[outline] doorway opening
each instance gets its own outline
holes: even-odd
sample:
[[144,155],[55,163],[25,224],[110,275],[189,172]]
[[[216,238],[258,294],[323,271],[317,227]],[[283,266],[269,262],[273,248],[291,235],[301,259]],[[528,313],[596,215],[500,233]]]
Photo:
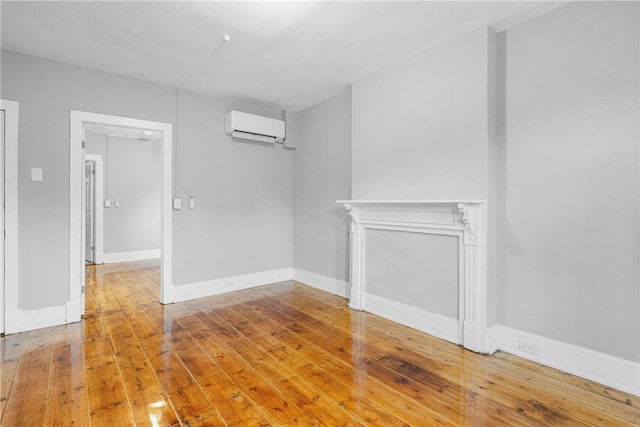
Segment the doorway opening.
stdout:
[[[174,290],[171,278],[171,212],[172,164],[172,124],[92,113],[72,110],[70,124],[70,274],[69,300],[67,311],[67,323],[78,321],[84,312],[85,264],[88,255],[96,263],[104,260],[105,254],[100,252],[104,240],[96,217],[92,217],[87,222],[87,211],[91,209],[96,213],[102,211],[95,206],[107,206],[107,199],[111,208],[117,202],[109,199],[95,191],[86,198],[91,186],[98,188],[97,179],[87,179],[87,171],[94,167],[96,173],[88,172],[95,177],[97,173],[98,160],[86,154],[86,127],[93,128],[97,126],[122,128],[137,132],[143,131],[157,133],[160,145],[161,184],[160,189],[160,290],[159,301],[164,304],[174,302]],[[91,233],[95,244],[87,247],[86,236]]]

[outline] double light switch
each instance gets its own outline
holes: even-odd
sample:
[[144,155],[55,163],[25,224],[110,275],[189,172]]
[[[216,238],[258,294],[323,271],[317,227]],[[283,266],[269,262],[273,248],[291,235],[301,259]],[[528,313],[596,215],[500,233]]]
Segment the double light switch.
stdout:
[[[182,207],[182,202],[181,198],[174,198],[173,201],[173,209],[176,210],[180,210]],[[189,208],[191,209],[195,209],[195,196],[190,194],[189,199]]]

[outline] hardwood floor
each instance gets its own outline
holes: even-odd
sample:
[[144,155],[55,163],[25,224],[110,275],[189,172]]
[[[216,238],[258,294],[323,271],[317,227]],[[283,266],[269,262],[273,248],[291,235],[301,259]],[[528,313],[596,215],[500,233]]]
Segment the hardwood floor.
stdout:
[[159,305],[159,266],[153,262],[130,262],[88,268],[86,315],[82,322],[7,336],[1,339],[0,404],[1,426],[124,426],[129,425],[180,426],[328,425],[426,426],[430,425],[497,426],[583,425],[608,426],[640,425],[640,398],[500,352],[492,356],[477,355],[454,345],[369,314],[348,310],[345,299],[291,281],[165,306]]

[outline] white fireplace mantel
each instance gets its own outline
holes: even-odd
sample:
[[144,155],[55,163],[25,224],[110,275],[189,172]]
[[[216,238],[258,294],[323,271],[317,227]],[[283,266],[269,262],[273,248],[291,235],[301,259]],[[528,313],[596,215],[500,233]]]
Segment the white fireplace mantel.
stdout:
[[366,232],[370,229],[458,236],[461,245],[460,258],[461,274],[459,278],[459,312],[458,327],[454,337],[450,332],[437,333],[443,330],[437,324],[429,325],[431,317],[437,321],[438,317],[427,314],[423,317],[415,316],[403,323],[404,314],[399,314],[396,319],[393,315],[387,316],[397,321],[455,342],[471,350],[482,353],[490,353],[490,341],[487,329],[487,235],[486,200],[461,199],[459,200],[343,200],[337,202],[344,205],[351,218],[351,293],[349,305],[352,309],[376,312],[381,310],[371,309],[373,297],[367,294],[365,250]]

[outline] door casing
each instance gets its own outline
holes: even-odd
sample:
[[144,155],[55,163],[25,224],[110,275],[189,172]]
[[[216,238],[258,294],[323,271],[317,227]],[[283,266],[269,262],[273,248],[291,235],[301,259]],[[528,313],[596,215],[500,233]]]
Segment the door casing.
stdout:
[[95,265],[95,181],[94,177],[95,173],[95,163],[85,159],[85,188],[83,196],[84,201],[83,203],[85,215],[84,224],[85,224],[84,231],[85,234],[83,240],[85,244],[84,249],[85,261]]
[[161,283],[160,300],[162,304],[172,303],[174,299],[174,287],[172,281],[172,209],[172,124],[81,111],[71,110],[70,115],[70,167],[69,172],[70,194],[70,223],[69,248],[70,254],[69,261],[70,271],[66,323],[79,321],[81,317],[84,296],[83,292],[85,276],[83,245],[83,231],[84,225],[82,221],[83,210],[82,201],[82,192],[84,177],[83,129],[86,124],[99,124],[143,129],[161,132],[161,153],[162,173],[161,196]]
[[[104,212],[104,188],[103,183],[104,177],[102,156],[93,154],[85,154],[85,160],[94,162],[95,166],[94,183],[95,187],[94,196],[94,210],[95,220],[94,224],[95,232],[95,242],[94,264],[103,264],[104,247],[103,238],[104,228],[103,224]],[[83,242],[85,240],[83,236]]]
[[0,282],[4,299],[4,304],[0,304],[0,314],[2,329],[5,333],[14,333],[20,331],[22,317],[19,306],[18,267],[18,200],[17,196],[18,158],[19,102],[10,100],[0,99],[0,110],[4,111],[4,151],[3,155],[4,173],[4,207],[2,211],[4,218],[4,230],[7,234],[4,238],[4,268],[2,272]]

